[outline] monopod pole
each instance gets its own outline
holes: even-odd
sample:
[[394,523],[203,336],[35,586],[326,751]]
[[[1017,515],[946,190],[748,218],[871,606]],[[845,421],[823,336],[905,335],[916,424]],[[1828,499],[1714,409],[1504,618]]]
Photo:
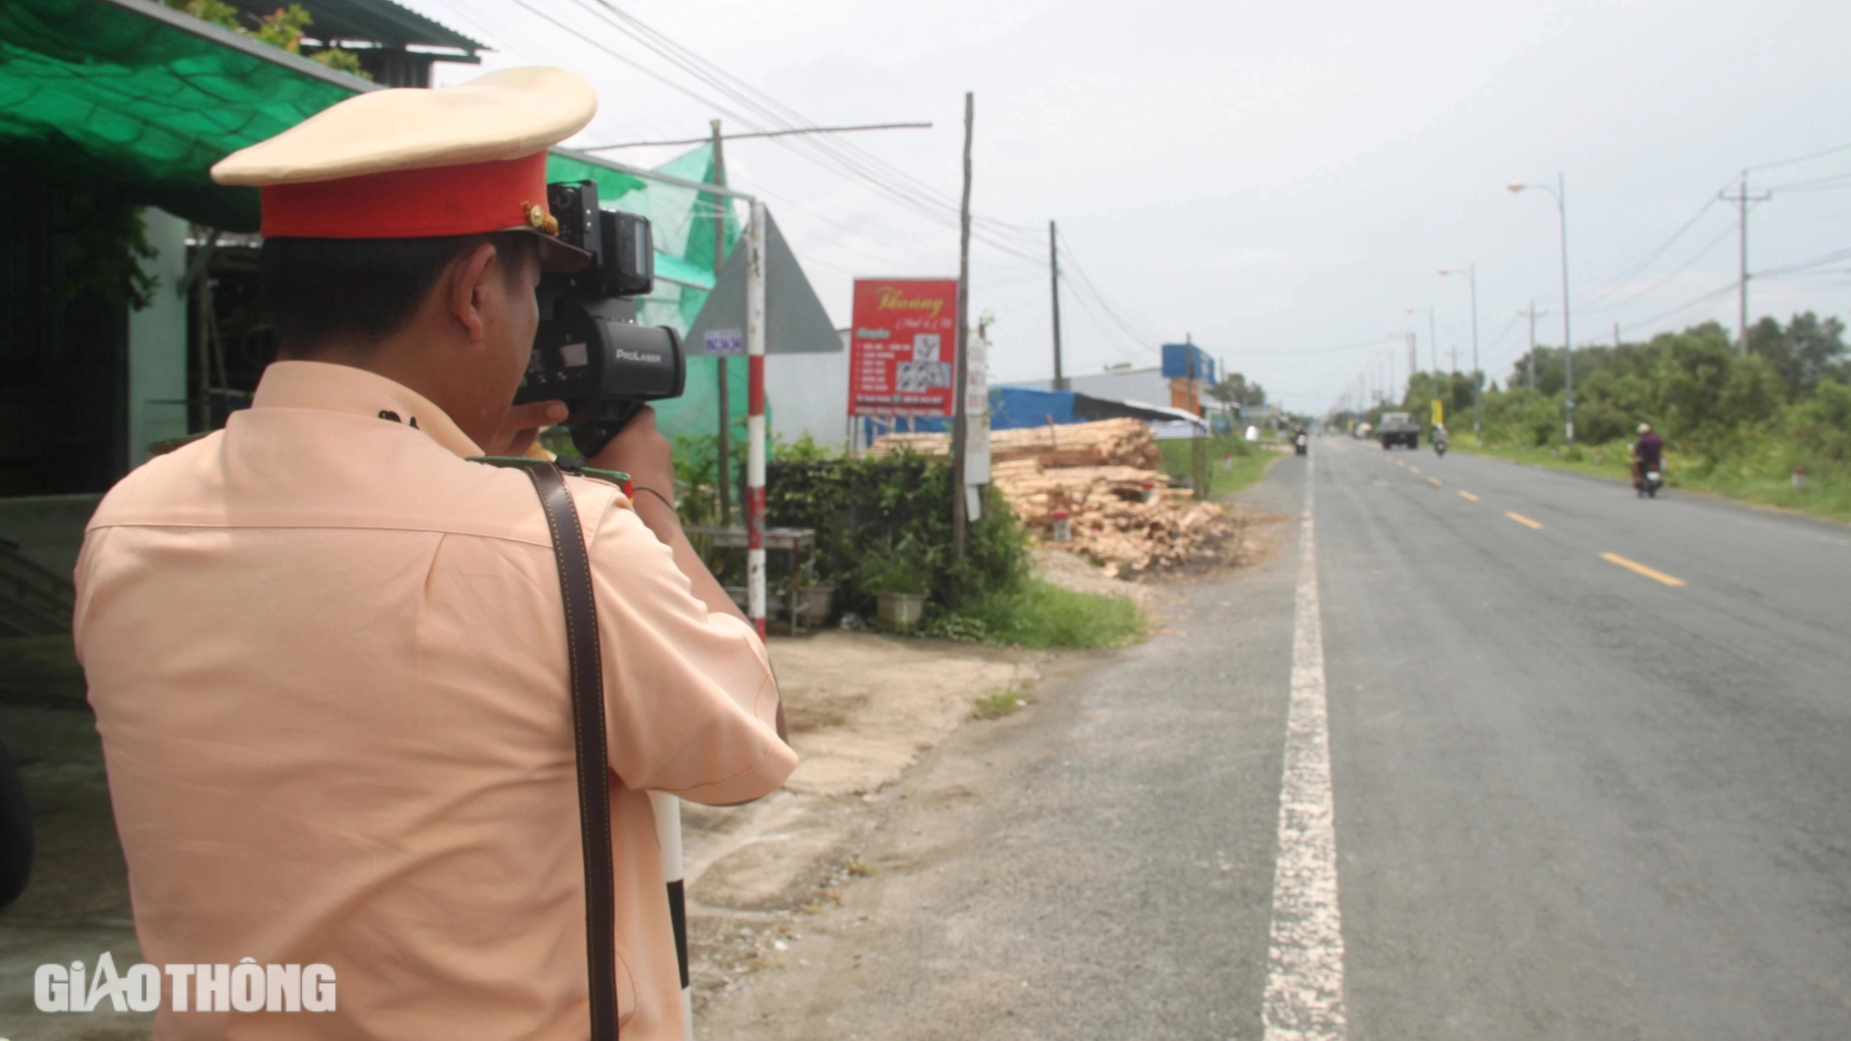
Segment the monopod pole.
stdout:
[[665,878],[678,964],[685,1037],[692,1041],[691,985],[680,810],[680,800],[672,794],[652,791],[649,795],[655,820],[663,874]]

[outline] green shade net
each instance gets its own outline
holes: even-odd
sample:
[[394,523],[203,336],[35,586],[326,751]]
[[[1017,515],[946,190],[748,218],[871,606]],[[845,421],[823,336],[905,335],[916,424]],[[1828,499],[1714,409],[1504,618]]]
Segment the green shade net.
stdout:
[[[638,323],[669,326],[685,336],[704,305],[715,280],[716,222],[723,230],[728,255],[743,230],[731,204],[723,197],[685,187],[635,178],[607,170],[608,179],[584,174],[599,182],[601,205],[645,216],[652,222],[657,280],[651,295],[638,301]],[[719,428],[718,360],[702,356],[700,344],[688,344],[686,393],[679,399],[655,403],[659,428],[670,437],[715,436]],[[715,183],[712,146],[703,145],[653,169],[665,175],[699,183]],[[747,400],[747,367],[742,359],[728,366],[728,411],[735,426],[735,453],[743,455],[743,422]],[[568,169],[599,169],[556,154],[549,162],[549,179],[565,179]],[[618,194],[616,178],[625,178],[631,185]]]
[[[273,136],[368,87],[362,81],[332,74],[264,45],[238,41],[214,28],[165,20],[186,17],[147,0],[147,13],[104,0],[0,0],[0,164],[48,178],[111,184],[132,201],[161,208],[201,225],[250,233],[260,226],[257,190],[220,186],[210,181],[209,167],[231,152]],[[638,321],[688,331],[714,285],[716,221],[722,224],[728,253],[741,232],[732,206],[714,194],[649,180],[557,152],[548,158],[548,180],[591,180],[598,183],[602,205],[648,216],[654,227],[658,278],[654,292],[638,302]],[[657,407],[662,428],[671,435],[714,435],[720,422],[714,359],[690,356],[687,395]],[[711,146],[703,145],[661,166],[660,173],[708,184],[714,168]],[[736,419],[745,413],[745,364],[729,365],[730,411]]]
[[157,206],[196,222],[233,231],[257,231],[260,207],[255,189],[221,187],[210,182],[209,167],[230,152],[274,135],[349,96],[364,85],[358,81],[350,89],[100,0],[0,0],[0,159],[10,165],[50,177],[101,181],[122,187],[130,199]]

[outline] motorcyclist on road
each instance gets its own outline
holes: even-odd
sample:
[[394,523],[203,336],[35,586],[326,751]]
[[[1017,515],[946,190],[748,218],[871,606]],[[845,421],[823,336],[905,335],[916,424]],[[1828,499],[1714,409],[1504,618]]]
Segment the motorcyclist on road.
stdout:
[[1444,425],[1440,423],[1433,424],[1430,436],[1430,441],[1435,447],[1447,445],[1448,441],[1448,436]]
[[1632,460],[1632,476],[1635,486],[1642,485],[1646,472],[1662,470],[1662,442],[1649,423],[1641,423],[1638,428],[1639,438],[1633,443]]

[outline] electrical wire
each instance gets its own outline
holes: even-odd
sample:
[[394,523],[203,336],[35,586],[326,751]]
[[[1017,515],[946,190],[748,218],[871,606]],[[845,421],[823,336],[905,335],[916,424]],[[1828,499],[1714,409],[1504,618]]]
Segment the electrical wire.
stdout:
[[1851,142],[1805,155],[1766,163],[1752,165],[1747,169],[1768,169],[1781,166],[1793,165],[1844,152],[1851,151]]
[[1622,330],[1636,330],[1642,327],[1653,325],[1663,320],[1691,310],[1737,291],[1739,284],[1738,280],[1731,280],[1729,283],[1652,316],[1621,325]]
[[1720,200],[1713,194],[1699,207],[1695,213],[1668,238],[1625,272],[1601,283],[1595,288],[1586,292],[1584,297],[1591,303],[1620,290],[1627,283],[1641,274],[1696,224]]
[[[606,0],[573,0],[580,8],[601,16],[601,20],[680,69],[741,105],[769,125],[751,127],[760,131],[799,130],[816,126],[815,121],[642,22]],[[807,149],[826,157],[877,189],[940,209],[947,214],[958,214],[961,204],[913,175],[877,157],[849,140],[805,137],[794,143],[797,151]],[[1033,230],[973,213],[973,223],[992,233],[1034,234]],[[991,245],[1005,248],[1001,242],[990,240]]]
[[1696,252],[1682,265],[1649,285],[1626,296],[1609,300],[1603,303],[1588,305],[1580,309],[1583,314],[1592,313],[1597,314],[1607,312],[1650,295],[1689,269],[1715,249],[1718,245],[1735,232],[1733,226],[1725,229]]

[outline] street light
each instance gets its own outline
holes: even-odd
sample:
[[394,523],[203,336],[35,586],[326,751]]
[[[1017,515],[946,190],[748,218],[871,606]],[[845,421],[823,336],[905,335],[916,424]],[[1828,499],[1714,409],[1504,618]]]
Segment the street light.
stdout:
[[1571,448],[1574,443],[1574,412],[1575,406],[1572,367],[1572,342],[1570,328],[1568,246],[1566,227],[1565,182],[1563,174],[1558,171],[1558,184],[1552,188],[1548,185],[1513,182],[1508,185],[1510,192],[1517,193],[1529,189],[1544,191],[1554,197],[1558,205],[1560,233],[1565,364],[1565,417],[1567,443]]
[[1475,266],[1474,262],[1463,272],[1441,267],[1437,273],[1442,276],[1453,275],[1462,275],[1468,278],[1470,290],[1472,344],[1472,368],[1474,380],[1474,393],[1473,397],[1474,413],[1474,440],[1482,443],[1480,423],[1480,391],[1483,381],[1479,366]]

